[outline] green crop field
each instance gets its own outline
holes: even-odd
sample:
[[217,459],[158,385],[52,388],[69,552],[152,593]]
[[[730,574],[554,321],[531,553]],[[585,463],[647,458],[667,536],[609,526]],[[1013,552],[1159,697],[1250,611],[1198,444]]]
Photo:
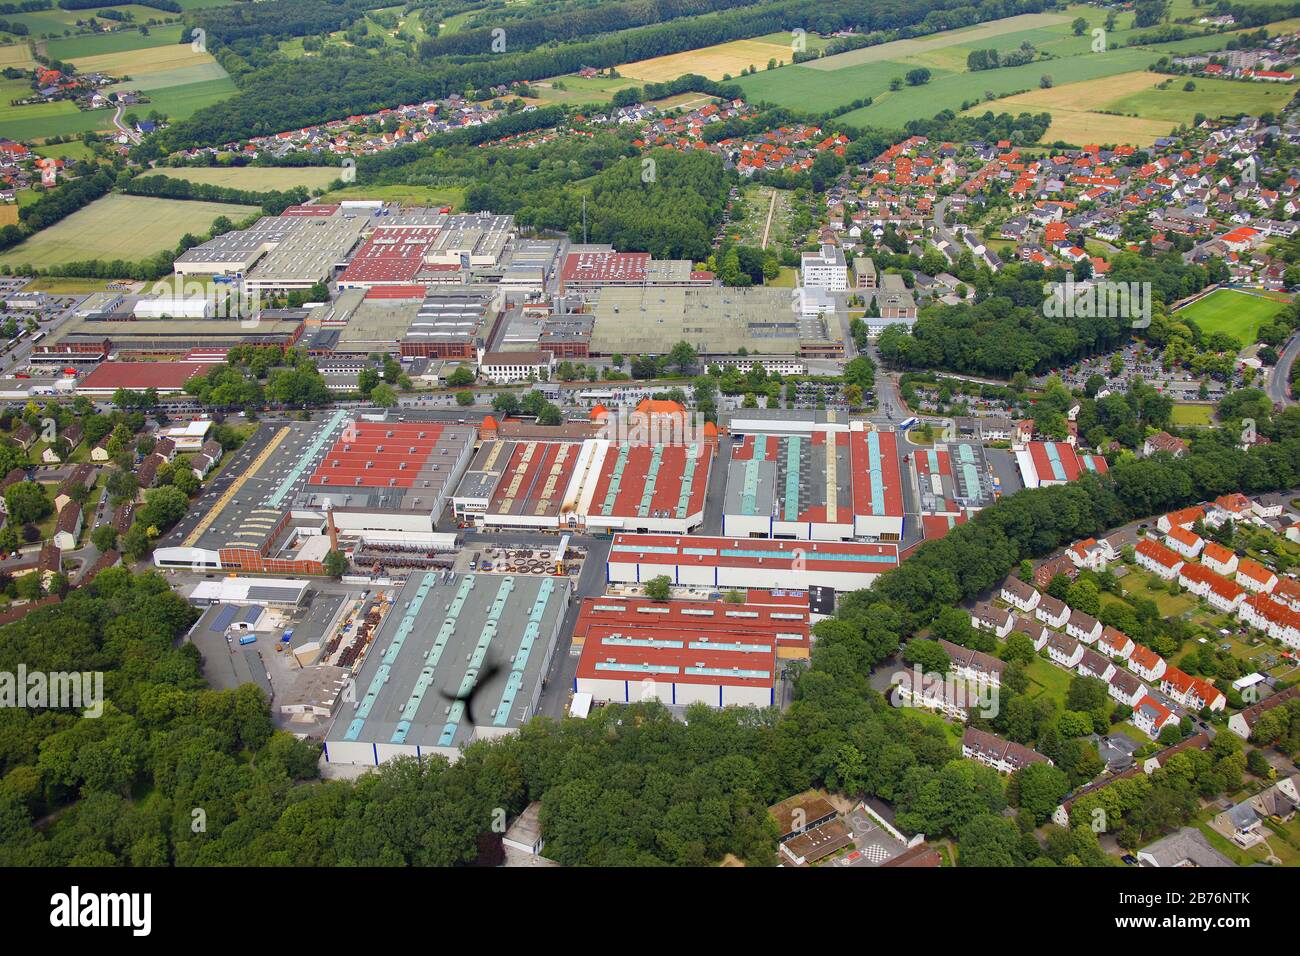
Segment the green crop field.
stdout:
[[142,35],[136,30],[121,30],[106,34],[90,34],[49,41],[47,45],[47,53],[51,58],[67,61],[87,57],[179,43],[182,28],[179,24],[157,27],[151,27],[148,35]]
[[[1094,53],[1091,28],[1103,26],[1105,14],[1092,6],[1071,6],[1063,12],[1023,15],[930,36],[882,44],[737,78],[750,100],[809,110],[831,110],[870,95],[872,104],[839,117],[845,125],[900,127],[913,118],[931,116],[944,109],[958,109],[974,100],[1040,91],[1040,80],[1049,75],[1055,88],[1144,70],[1160,56],[1222,49],[1233,33],[1159,44],[1128,47],[1122,45],[1143,31],[1132,28],[1132,15],[1121,11],[1116,29],[1107,34],[1108,49]],[[1184,93],[1178,80],[1171,90],[1117,91],[1116,102],[1104,108],[1140,117],[1115,123],[1123,132],[1149,141],[1199,112],[1238,112],[1244,109],[1277,109],[1295,89],[1254,83],[1249,90],[1222,88],[1208,80],[1203,91]],[[966,70],[966,58],[973,50],[994,48],[1006,53],[1027,42],[1053,58],[1020,66],[973,72]],[[932,71],[931,81],[923,85],[890,91],[890,83],[920,65]],[[1083,17],[1091,26],[1082,36],[1074,36],[1070,24],[1075,17]],[[1044,90],[1042,111],[1065,110],[1051,101],[1051,90]],[[973,107],[973,111],[1001,110],[996,100]],[[1012,113],[1029,108],[1030,104],[1009,103],[1005,108]],[[1270,33],[1290,26],[1289,20],[1270,26]]]
[[1282,310],[1283,304],[1270,299],[1231,289],[1220,289],[1175,313],[1175,319],[1192,319],[1204,333],[1225,332],[1234,337],[1244,346],[1252,345],[1257,339],[1259,328]]
[[186,233],[205,234],[219,215],[236,222],[257,212],[257,207],[220,203],[181,201],[116,194],[109,194],[28,239],[0,256],[6,262],[44,268],[70,262],[92,259],[109,260],[137,260],[174,247]]
[[192,167],[160,168],[148,171],[147,175],[162,175],[188,181],[244,190],[261,191],[284,190],[303,185],[309,189],[322,188],[339,178],[340,168],[336,166],[320,167],[267,167],[245,166],[241,167]]

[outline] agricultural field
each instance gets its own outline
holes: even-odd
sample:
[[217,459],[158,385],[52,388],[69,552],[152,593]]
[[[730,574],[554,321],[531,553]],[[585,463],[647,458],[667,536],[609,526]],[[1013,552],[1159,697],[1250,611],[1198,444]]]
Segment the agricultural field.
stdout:
[[791,60],[792,51],[788,36],[784,42],[769,42],[763,39],[751,40],[736,40],[708,47],[643,60],[618,67],[618,71],[624,76],[645,82],[664,82],[692,72],[719,81],[727,75],[735,77],[752,65],[762,72],[771,59],[785,64]]
[[1276,300],[1233,289],[1220,289],[1174,313],[1178,319],[1192,319],[1204,333],[1224,332],[1235,337],[1243,346],[1249,346],[1257,340],[1259,328],[1271,320],[1282,310],[1283,304]]
[[[137,4],[106,3],[100,7],[80,10],[65,10],[60,8],[8,15],[5,19],[26,25],[29,31],[28,37],[21,38],[38,40],[48,37],[61,37],[65,34],[77,30],[76,21],[94,19],[98,10],[109,9],[132,16],[132,24],[146,24],[150,21],[179,20],[178,14]],[[96,18],[103,22],[110,22],[103,18]],[[132,25],[128,32],[136,32]]]
[[[149,100],[131,109],[141,120],[155,111],[173,119],[184,119],[197,110],[226,98],[236,90],[233,82],[210,54],[196,52],[187,44],[179,43],[180,26],[155,29],[146,37],[133,30],[53,41],[48,44],[52,55],[72,63],[83,72],[101,72],[127,79],[106,88],[110,91],[141,90]],[[8,105],[12,99],[30,94],[29,86],[25,80],[0,80],[0,135],[23,142],[93,131],[112,131],[113,109],[82,111],[69,101],[14,107]]]
[[[1221,50],[1233,33],[1146,46],[1124,47],[1124,43],[1142,31],[1132,28],[1132,15],[1123,11],[1103,53],[1094,52],[1090,29],[1075,37],[1070,22],[1081,16],[1094,28],[1103,25],[1105,15],[1094,6],[1072,6],[1061,12],[1023,15],[928,37],[896,41],[768,71],[759,64],[759,73],[737,79],[750,100],[816,111],[837,109],[867,95],[873,103],[839,117],[846,125],[902,127],[910,119],[931,116],[944,109],[958,109],[978,98],[985,99],[971,111],[1040,109],[1060,113],[1048,138],[1094,142],[1099,124],[1119,141],[1149,142],[1200,112],[1212,114],[1223,107],[1234,113],[1261,103],[1283,102],[1290,91],[1284,88],[1237,91],[1207,80],[1204,92],[1184,93],[1179,79],[1166,90],[1153,89],[1163,79],[1146,73],[1147,67],[1162,55]],[[1006,53],[1027,42],[1052,58],[1017,66],[969,73],[965,63],[971,51],[993,48]],[[926,67],[933,75],[927,84],[890,91],[890,82],[917,67]],[[1137,117],[1107,116],[1100,122],[1091,110],[1139,113]],[[1269,26],[1271,32],[1289,28],[1290,20]],[[1050,75],[1053,88],[1040,90],[1040,80]],[[1247,96],[1247,106],[1232,95],[1235,91]]]
[[33,69],[35,65],[29,46],[24,42],[16,42],[10,44],[0,45],[0,69],[11,67],[22,69]]
[[148,35],[142,35],[136,30],[121,30],[106,34],[89,34],[48,41],[46,45],[46,54],[55,59],[74,62],[81,58],[146,48],[179,44],[183,27],[177,24],[167,26],[151,27]]
[[146,175],[159,175],[223,187],[255,191],[287,190],[297,186],[303,186],[309,189],[324,188],[340,177],[340,167],[268,167],[244,166],[240,167],[164,167],[151,170]]
[[41,268],[90,259],[113,260],[137,260],[174,247],[186,233],[205,234],[219,215],[237,221],[256,213],[257,207],[220,203],[181,201],[116,194],[110,194],[92,203],[7,251],[3,257],[7,262]]
[[[997,100],[996,109],[1012,111],[1051,112],[1054,118],[1045,139],[1083,144],[1096,139],[1098,129],[1105,129],[1108,140],[1147,146],[1181,124],[1191,123],[1199,112],[1208,116],[1231,115],[1244,111],[1255,115],[1282,109],[1296,91],[1294,85],[1194,78],[1192,92],[1183,88],[1190,78],[1164,76],[1146,71],[1137,71],[1094,80],[1037,90]],[[980,113],[994,105],[983,103],[968,112]]]

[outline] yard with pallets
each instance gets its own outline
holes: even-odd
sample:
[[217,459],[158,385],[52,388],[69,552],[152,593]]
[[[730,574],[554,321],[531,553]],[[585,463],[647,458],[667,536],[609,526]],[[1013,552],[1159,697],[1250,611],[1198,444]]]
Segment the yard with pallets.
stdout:
[[173,200],[110,193],[5,252],[0,258],[11,265],[44,268],[90,259],[135,261],[174,248],[185,234],[204,235],[218,216],[225,216],[236,222],[258,212],[258,207],[221,203]]

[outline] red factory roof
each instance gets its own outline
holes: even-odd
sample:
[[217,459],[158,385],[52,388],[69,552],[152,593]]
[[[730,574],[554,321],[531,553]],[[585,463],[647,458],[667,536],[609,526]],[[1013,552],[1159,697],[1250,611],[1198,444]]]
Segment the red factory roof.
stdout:
[[609,596],[588,598],[583,601],[575,627],[575,637],[584,640],[594,627],[612,628],[626,633],[631,629],[645,631],[647,637],[657,637],[653,632],[681,633],[686,628],[712,634],[765,634],[781,645],[807,647],[809,642],[810,618],[807,594],[802,592],[788,600],[778,597],[768,597],[769,591],[749,591],[744,604],[736,604],[725,601],[681,600],[658,602],[644,598]]
[[[1094,472],[1104,475],[1108,470],[1108,465],[1105,459],[1100,456],[1078,454],[1073,446],[1065,442],[1052,442],[1032,441],[1027,444],[1039,481],[1061,481],[1063,476],[1065,481],[1073,481],[1085,472]],[[1048,448],[1055,449],[1055,459],[1060,463],[1060,474],[1053,465],[1053,456]]]
[[650,257],[649,253],[623,253],[610,251],[596,252],[572,253],[568,255],[562,268],[561,278],[563,283],[575,281],[594,282],[645,282]]
[[501,478],[497,483],[488,509],[488,514],[558,515],[563,498],[579,456],[581,443],[560,441],[520,441],[515,443],[503,468],[499,463]]
[[391,423],[357,422],[347,428],[327,454],[309,480],[309,485],[343,485],[365,487],[412,487],[446,427],[438,423]]
[[850,433],[853,481],[853,509],[855,515],[901,517],[903,513],[902,484],[897,449],[896,433],[890,431],[855,431]]
[[78,390],[123,388],[135,390],[144,390],[150,388],[179,390],[193,376],[204,374],[217,363],[193,362],[105,362],[98,366],[78,384]]
[[[610,489],[615,485],[614,471],[625,447],[627,452],[621,479],[617,482],[615,499],[608,517],[638,517],[643,496],[652,480],[653,494],[648,507],[648,518],[666,513],[674,517],[682,493],[689,455],[695,454],[695,467],[691,482],[687,516],[703,510],[711,458],[695,445],[659,445],[635,444],[623,446],[609,446],[604,457],[592,502],[592,515],[605,515],[602,506]],[[656,448],[660,451],[658,469],[651,473]]]
[[687,625],[672,633],[642,629],[618,623],[594,625],[588,629],[576,675],[583,679],[641,681],[648,679],[667,682],[752,687],[772,687],[776,673],[776,639],[771,633],[751,632],[740,634],[719,633],[707,626]]
[[665,535],[616,533],[609,562],[712,567],[771,567],[789,571],[798,561],[809,570],[852,572],[879,574],[898,565],[898,547],[894,544],[847,542],[794,541],[685,535]]
[[422,227],[410,229],[381,228],[377,229],[360,249],[339,279],[339,283],[374,283],[395,284],[410,283],[420,271],[424,263],[424,256],[439,231],[436,227]]

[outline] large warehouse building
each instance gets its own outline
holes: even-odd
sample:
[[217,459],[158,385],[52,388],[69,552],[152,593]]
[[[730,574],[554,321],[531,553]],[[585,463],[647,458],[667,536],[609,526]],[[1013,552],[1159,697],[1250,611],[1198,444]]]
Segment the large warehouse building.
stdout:
[[[904,523],[902,480],[895,433],[887,431],[868,431],[861,422],[839,422],[835,416],[803,417],[785,421],[778,417],[732,420],[733,440],[724,505],[723,535],[830,541],[864,540],[901,541]],[[742,425],[762,425],[760,430],[750,431]]]
[[867,589],[880,574],[899,566],[898,545],[890,543],[826,542],[797,542],[743,538],[632,534],[616,534],[607,563],[607,580],[612,583],[643,583],[659,576],[667,576],[673,584],[726,589],[762,588],[806,591],[814,585],[842,590]]
[[912,453],[911,459],[920,499],[922,515],[956,516],[981,509],[994,502],[994,491],[988,465],[981,445],[969,443],[941,444],[929,449],[919,449]]
[[1015,450],[1017,463],[1026,488],[1034,488],[1065,484],[1087,473],[1104,474],[1108,471],[1108,464],[1105,458],[1099,455],[1085,455],[1078,453],[1075,447],[1066,442],[1031,441]]
[[456,517],[488,528],[585,529],[595,532],[625,530],[684,534],[702,523],[713,445],[615,442],[593,438],[577,439],[560,434],[553,438],[484,441],[452,499]]
[[569,578],[427,572],[410,576],[384,619],[356,677],[354,699],[343,703],[326,737],[323,751],[328,762],[376,766],[395,757],[439,755],[455,760],[468,742],[513,732],[534,715],[571,593]]

